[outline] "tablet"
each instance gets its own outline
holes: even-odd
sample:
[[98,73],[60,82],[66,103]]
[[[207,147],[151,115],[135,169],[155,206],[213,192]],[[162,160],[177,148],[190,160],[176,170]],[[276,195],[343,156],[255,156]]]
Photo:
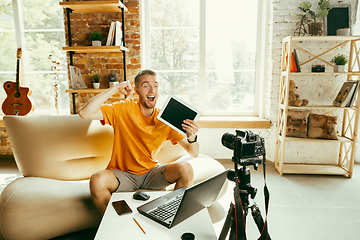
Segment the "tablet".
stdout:
[[183,101],[177,97],[170,95],[165,102],[159,113],[157,117],[158,119],[172,128],[183,135],[186,136],[186,131],[182,129],[182,124],[184,120],[188,119],[195,120],[195,121],[199,118],[200,114],[200,111],[199,111],[193,107]]

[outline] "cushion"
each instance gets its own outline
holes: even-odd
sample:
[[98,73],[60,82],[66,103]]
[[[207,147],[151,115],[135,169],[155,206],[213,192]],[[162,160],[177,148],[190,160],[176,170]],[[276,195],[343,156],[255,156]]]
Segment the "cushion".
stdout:
[[4,239],[49,239],[54,237],[81,230],[98,226],[101,220],[101,216],[93,204],[91,198],[87,180],[83,181],[64,181],[51,179],[32,177],[26,177],[15,180],[6,187],[0,196],[0,224],[1,234]]
[[79,180],[88,179],[94,172],[105,169],[110,158],[112,150],[113,134],[112,128],[109,126],[102,127],[99,121],[94,121],[81,119],[78,115],[59,115],[57,116],[4,116],[4,122],[8,133],[16,163],[23,176],[30,177],[42,177],[61,180]]
[[307,130],[309,111],[301,111],[289,110],[288,113],[286,130],[287,128],[286,136],[293,137],[299,137],[306,138],[307,136]]
[[338,139],[336,128],[337,120],[337,116],[320,115],[318,114],[310,113],[309,116],[308,132],[308,136],[309,138],[320,139],[331,139],[335,140]]

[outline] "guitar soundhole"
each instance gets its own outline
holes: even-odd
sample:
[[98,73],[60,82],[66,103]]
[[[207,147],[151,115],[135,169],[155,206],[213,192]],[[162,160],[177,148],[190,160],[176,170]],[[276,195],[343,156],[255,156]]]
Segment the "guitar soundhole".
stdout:
[[6,87],[7,88],[11,88],[11,84],[7,84]]
[[21,94],[19,93],[21,92],[16,92],[14,95],[15,98],[19,98]]

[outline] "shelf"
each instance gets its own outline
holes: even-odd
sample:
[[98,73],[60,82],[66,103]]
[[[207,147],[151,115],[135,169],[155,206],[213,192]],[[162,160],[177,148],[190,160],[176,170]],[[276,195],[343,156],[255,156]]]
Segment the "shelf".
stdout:
[[89,53],[106,52],[120,52],[124,51],[126,52],[130,51],[126,48],[122,46],[79,46],[75,47],[63,47],[62,49],[65,51],[72,51],[78,53]]
[[[332,175],[342,175],[349,176],[350,174],[349,172],[342,168],[336,165],[329,165],[309,164],[296,164],[284,163],[283,166],[283,174],[311,174]],[[277,165],[274,167],[280,172],[279,166]]]
[[[59,3],[59,5],[66,9],[67,21],[67,35],[69,38],[68,45],[70,46],[61,48],[65,51],[68,51],[70,55],[70,64],[68,65],[73,65],[73,53],[118,53],[122,52],[123,68],[123,78],[126,82],[126,56],[125,52],[129,52],[129,49],[125,48],[125,12],[129,12],[127,8],[123,3],[123,1],[118,0],[96,1],[64,1]],[[123,46],[73,46],[71,36],[71,22],[70,15],[73,13],[110,13],[108,12],[121,13],[122,33]],[[76,93],[101,93],[107,89],[69,89],[64,92],[72,94],[73,114],[76,114]],[[111,18],[115,18],[115,16],[110,16]]]
[[87,88],[85,89],[68,89],[64,91],[67,93],[100,93],[105,91],[110,88],[95,89],[93,88]]
[[356,40],[360,40],[360,36],[287,36],[289,37],[284,38],[284,41],[288,40],[291,37],[292,41],[339,41]]
[[[310,75],[308,74],[317,75],[340,75],[338,74],[345,75],[360,75],[360,72],[290,72],[291,75]],[[287,72],[285,71],[281,73],[282,76],[286,76],[287,74]]]
[[[326,139],[318,139],[306,138],[290,137],[286,137],[285,140],[287,142],[305,142],[303,143],[310,142],[324,142],[328,143],[331,142],[348,143],[352,143],[353,141],[347,138],[338,136],[339,139],[338,140]],[[283,141],[283,137],[280,135],[279,134],[278,138],[281,143]]]
[[87,13],[108,12],[121,12],[124,8],[124,12],[128,12],[128,10],[124,4],[118,0],[119,1],[83,1],[63,2],[58,3],[64,8],[68,8],[73,10],[73,13]]
[[[318,109],[348,109],[355,110],[358,108],[356,107],[338,107],[331,105],[308,105],[306,106],[298,106],[300,107],[293,106],[289,106],[286,108],[293,110],[301,110]],[[280,104],[280,108],[283,109],[285,109],[285,105],[284,104]]]

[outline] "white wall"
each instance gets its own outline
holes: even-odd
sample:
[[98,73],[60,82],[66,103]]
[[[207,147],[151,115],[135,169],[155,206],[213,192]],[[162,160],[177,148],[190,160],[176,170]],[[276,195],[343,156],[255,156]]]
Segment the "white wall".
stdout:
[[[275,150],[276,144],[275,140],[277,119],[278,97],[279,91],[281,46],[281,42],[283,38],[289,35],[293,35],[296,25],[299,21],[297,14],[302,12],[298,8],[303,1],[297,0],[271,0],[269,6],[268,36],[267,57],[268,61],[267,65],[265,82],[266,86],[265,101],[265,117],[271,121],[271,128],[265,130],[249,129],[265,138],[267,155],[268,160],[274,161]],[[306,162],[333,163],[337,157],[337,148],[332,145],[318,145],[310,144],[298,145],[292,144],[286,146],[286,156],[289,156],[291,162]],[[298,92],[302,98],[306,98],[310,100],[310,104],[332,100],[333,96],[329,95],[328,93],[336,94],[339,88],[337,79],[331,80],[311,77],[294,79],[299,87]],[[233,151],[222,146],[221,141],[221,136],[226,132],[235,132],[235,129],[227,129],[225,125],[223,129],[200,129],[199,134],[200,152],[219,159],[232,158]],[[352,29],[353,35],[360,35],[359,29],[360,25],[355,21],[357,13],[357,0],[346,0],[342,4],[351,4],[352,22]],[[313,51],[327,49],[333,46],[333,43],[319,43],[310,47]],[[310,0],[314,7],[319,1]],[[330,0],[331,4],[338,4],[338,1]],[[314,94],[313,89],[322,89]],[[309,67],[318,62],[310,63]],[[314,84],[309,87],[308,82]],[[332,53],[328,56],[331,60]],[[309,46],[309,43],[303,46]],[[360,155],[360,151],[357,151]]]

